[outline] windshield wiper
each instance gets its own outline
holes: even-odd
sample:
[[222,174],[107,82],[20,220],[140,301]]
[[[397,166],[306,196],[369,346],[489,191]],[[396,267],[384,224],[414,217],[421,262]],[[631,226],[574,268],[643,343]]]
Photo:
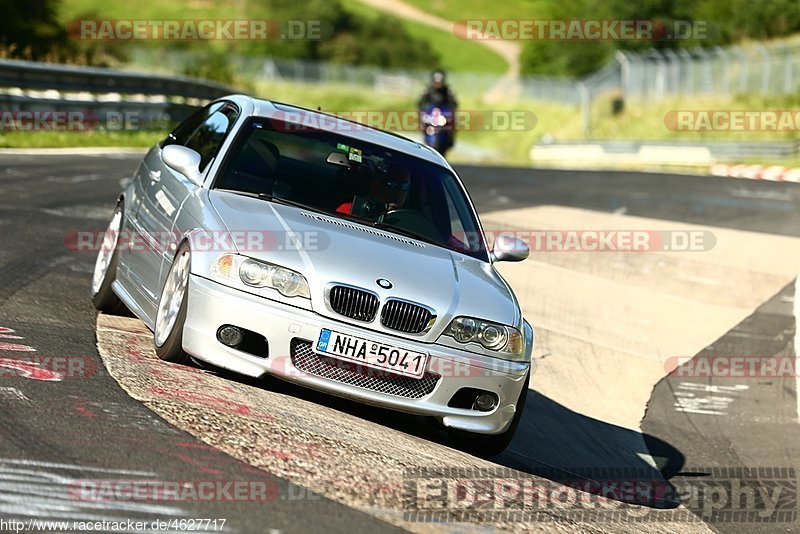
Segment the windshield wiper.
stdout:
[[306,204],[299,202],[283,198],[277,197],[264,193],[257,193],[257,198],[264,200],[271,201],[285,205],[296,207],[313,211],[318,212],[322,212],[322,210]]
[[270,195],[266,193],[254,193],[254,192],[220,188],[215,190],[229,193],[241,195],[268,201],[274,201],[274,202],[322,213],[324,211],[309,205],[294,201]]
[[370,224],[376,228],[396,233],[431,244],[448,248],[444,243],[438,242],[427,236],[386,223],[379,221],[374,221]]

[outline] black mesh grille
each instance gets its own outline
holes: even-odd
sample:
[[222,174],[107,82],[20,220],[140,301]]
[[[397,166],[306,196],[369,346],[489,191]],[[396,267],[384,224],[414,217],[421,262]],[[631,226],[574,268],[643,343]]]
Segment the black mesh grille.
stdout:
[[312,351],[312,342],[294,338],[291,342],[291,357],[293,365],[300,370],[307,373],[370,390],[401,397],[417,399],[432,393],[441,377],[438,374],[427,372],[419,379],[395,374],[390,372],[372,368],[318,354]]
[[332,309],[336,312],[347,317],[362,321],[371,322],[375,317],[378,307],[379,302],[377,296],[369,292],[345,286],[338,285],[331,288],[329,294],[329,302]]
[[427,308],[400,300],[390,299],[386,301],[381,314],[381,323],[387,328],[408,333],[419,333],[424,331],[433,317],[431,312]]

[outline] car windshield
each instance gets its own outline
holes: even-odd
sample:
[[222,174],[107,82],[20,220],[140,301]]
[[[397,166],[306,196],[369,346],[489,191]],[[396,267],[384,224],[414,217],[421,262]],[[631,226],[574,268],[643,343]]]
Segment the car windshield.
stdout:
[[332,131],[318,129],[270,118],[250,118],[237,138],[214,184],[214,188],[238,192],[307,207],[313,210],[409,236],[487,261],[488,257],[477,221],[462,188],[451,171],[434,163]]

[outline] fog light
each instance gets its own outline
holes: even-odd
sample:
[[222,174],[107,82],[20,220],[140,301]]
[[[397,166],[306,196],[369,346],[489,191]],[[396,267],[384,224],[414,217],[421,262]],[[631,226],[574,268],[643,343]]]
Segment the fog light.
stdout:
[[475,408],[481,411],[491,411],[496,406],[497,402],[497,396],[493,394],[488,392],[484,392],[476,396],[474,403]]
[[236,348],[241,344],[244,338],[243,333],[240,329],[234,326],[227,325],[220,328],[217,333],[218,340],[223,344],[229,347]]

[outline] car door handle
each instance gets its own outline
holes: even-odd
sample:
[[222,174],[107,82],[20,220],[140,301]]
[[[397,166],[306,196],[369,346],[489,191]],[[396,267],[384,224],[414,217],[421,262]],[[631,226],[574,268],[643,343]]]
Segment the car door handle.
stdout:
[[157,182],[160,182],[161,176],[161,171],[151,171],[153,170],[149,171],[149,176],[151,181],[151,185]]

